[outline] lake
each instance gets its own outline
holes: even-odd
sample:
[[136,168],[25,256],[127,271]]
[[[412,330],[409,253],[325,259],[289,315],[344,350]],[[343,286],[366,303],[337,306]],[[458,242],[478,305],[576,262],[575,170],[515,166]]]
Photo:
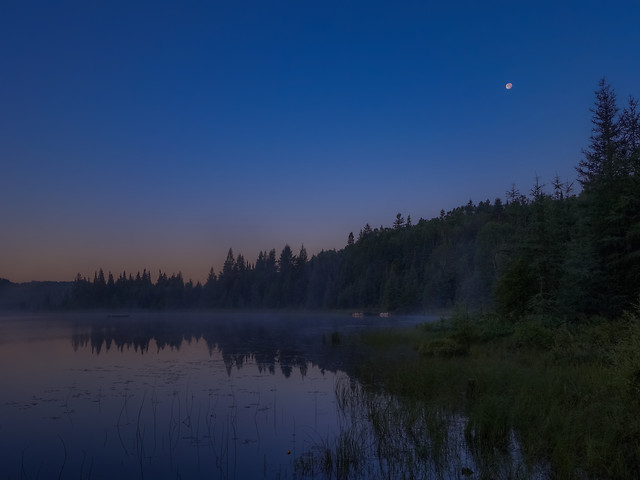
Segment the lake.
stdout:
[[354,318],[348,315],[169,313],[140,313],[122,318],[101,313],[0,316],[0,470],[2,478],[29,479],[67,478],[94,479],[302,478],[320,475],[321,466],[313,452],[322,454],[351,425],[358,410],[349,413],[338,393],[360,389],[356,379],[348,377],[351,351],[339,342],[353,332],[388,326],[412,327],[428,317]]

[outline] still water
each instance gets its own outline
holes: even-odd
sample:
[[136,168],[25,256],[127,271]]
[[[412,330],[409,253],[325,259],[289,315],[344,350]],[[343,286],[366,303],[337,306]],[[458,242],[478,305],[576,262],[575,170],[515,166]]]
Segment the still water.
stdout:
[[410,326],[426,319],[422,317],[356,319],[338,315],[133,314],[125,319],[92,313],[42,316],[1,316],[0,325],[0,478],[14,479],[57,478],[103,479],[298,478],[295,461],[319,445],[331,443],[339,434],[344,419],[336,402],[336,386],[350,380],[345,372],[349,363],[348,349],[336,345],[336,333],[342,336],[363,329],[394,325]]

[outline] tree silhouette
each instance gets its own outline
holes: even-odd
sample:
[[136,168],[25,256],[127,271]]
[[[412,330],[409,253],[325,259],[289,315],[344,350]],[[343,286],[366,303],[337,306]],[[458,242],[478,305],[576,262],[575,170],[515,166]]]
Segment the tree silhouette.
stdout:
[[599,81],[599,89],[595,91],[596,96],[595,107],[589,110],[593,113],[592,122],[593,126],[589,147],[583,151],[584,158],[580,161],[577,170],[580,182],[586,189],[597,181],[609,181],[619,173],[619,153],[620,141],[619,137],[620,131],[616,118],[618,110],[616,103],[616,94],[604,78]]

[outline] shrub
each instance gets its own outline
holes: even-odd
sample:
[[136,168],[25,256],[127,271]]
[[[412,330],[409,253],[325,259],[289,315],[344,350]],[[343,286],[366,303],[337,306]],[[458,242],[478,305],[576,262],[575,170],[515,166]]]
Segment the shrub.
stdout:
[[529,348],[543,350],[551,348],[554,343],[554,337],[552,332],[546,327],[538,323],[526,321],[516,325],[513,337],[513,345],[518,348]]
[[432,340],[419,346],[418,350],[420,354],[425,356],[448,357],[464,356],[468,354],[468,347],[451,338],[446,337]]

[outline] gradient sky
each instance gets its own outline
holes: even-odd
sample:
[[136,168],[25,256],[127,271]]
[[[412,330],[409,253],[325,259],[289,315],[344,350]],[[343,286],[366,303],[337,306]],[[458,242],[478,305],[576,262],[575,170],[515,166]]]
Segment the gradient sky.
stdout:
[[296,253],[303,243],[310,254],[345,245],[350,231],[356,234],[365,224],[390,226],[399,211],[415,221],[469,202],[503,197],[512,183],[527,192],[537,173],[546,184],[555,174],[575,180],[575,169],[590,135],[590,111],[599,78],[606,77],[623,105],[629,95],[640,96],[640,3],[636,1],[441,1],[299,1],[107,2],[3,0],[0,5],[0,276],[15,281],[73,279],[77,273],[90,277],[101,267],[114,273],[151,269],[154,281],[158,270],[183,273],[185,279],[204,280],[211,266],[218,272],[230,246],[252,263],[260,251],[290,245]]

